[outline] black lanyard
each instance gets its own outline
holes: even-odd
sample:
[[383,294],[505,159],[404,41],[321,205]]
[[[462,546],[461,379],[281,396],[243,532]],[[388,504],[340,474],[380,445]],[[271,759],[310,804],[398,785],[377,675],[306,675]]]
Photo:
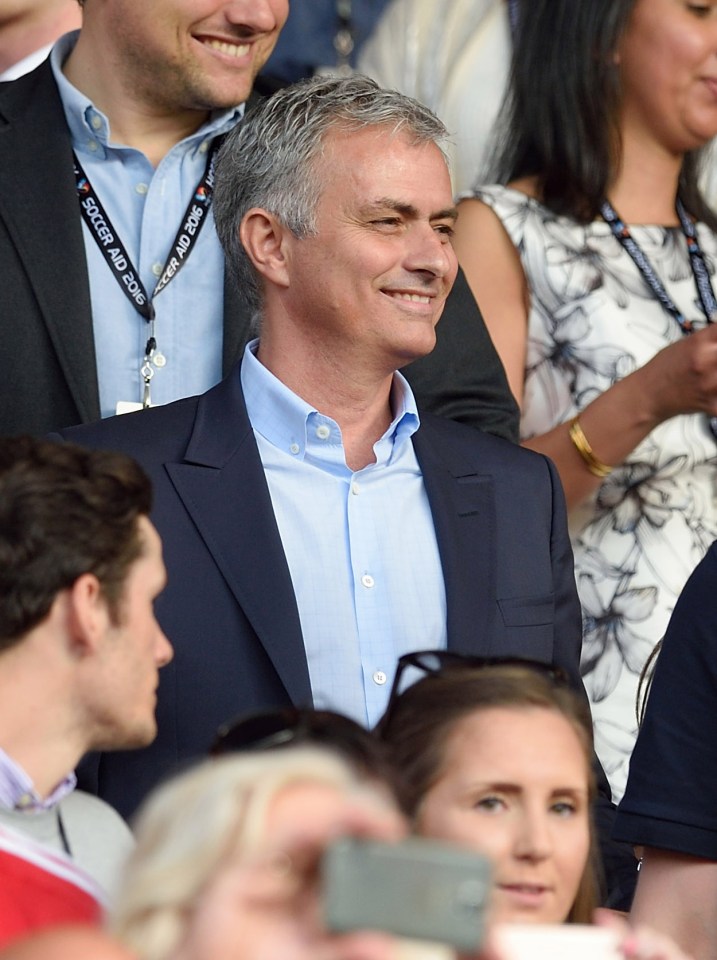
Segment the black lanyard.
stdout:
[[[601,206],[601,215],[610,227],[613,234],[633,260],[650,289],[666,311],[674,318],[686,335],[693,331],[693,323],[684,316],[674,303],[641,247],[635,241],[626,225],[609,202],[605,200]],[[703,312],[709,324],[717,317],[717,303],[706,263],[698,240],[694,222],[679,199],[676,202],[676,209],[686,241],[692,271]]]
[[[676,321],[685,335],[692,333],[694,328],[693,322],[685,317],[671,298],[643,250],[632,236],[627,226],[609,202],[605,200],[601,206],[601,215],[608,224],[613,234],[629,255],[637,267],[646,283],[662,306]],[[676,202],[676,210],[687,245],[692,272],[702,309],[708,324],[717,320],[717,302],[709,273],[698,238],[694,222],[687,212],[679,197]],[[713,434],[717,439],[717,417],[709,417],[709,425]]]
[[144,382],[143,406],[150,406],[150,383],[155,367],[163,367],[166,361],[158,349],[155,334],[155,313],[153,301],[179,271],[186,261],[195,245],[210,208],[213,194],[216,155],[224,137],[216,137],[211,147],[204,172],[186,209],[169,254],[151,296],[147,292],[126,250],[101,202],[97,196],[77,156],[73,151],[76,185],[82,217],[119,286],[138,312],[150,326],[140,371]]
[[72,852],[67,835],[59,804],[56,806],[56,817],[59,836],[64,851],[68,857],[72,858]]

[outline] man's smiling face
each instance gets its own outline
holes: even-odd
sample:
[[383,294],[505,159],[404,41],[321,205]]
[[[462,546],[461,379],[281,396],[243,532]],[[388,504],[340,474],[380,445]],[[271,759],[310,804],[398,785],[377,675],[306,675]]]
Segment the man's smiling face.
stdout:
[[288,15],[288,0],[233,0],[229,2],[214,0],[149,0],[140,4],[134,0],[102,0],[106,5],[97,12],[103,19],[103,32],[107,39],[107,55],[123,73],[124,85],[133,84],[136,95],[156,107],[164,105],[169,110],[194,110],[207,111],[232,107],[246,101],[251,91],[255,77],[270,55]]
[[439,148],[433,143],[415,144],[405,135],[383,125],[328,133],[319,157],[321,193],[317,206],[315,235],[288,239],[287,259],[290,281],[286,296],[292,312],[304,321],[306,332],[337,357],[351,355],[352,359],[391,371],[431,351],[435,343],[435,328],[457,272],[457,261],[450,241],[455,215],[448,169]]

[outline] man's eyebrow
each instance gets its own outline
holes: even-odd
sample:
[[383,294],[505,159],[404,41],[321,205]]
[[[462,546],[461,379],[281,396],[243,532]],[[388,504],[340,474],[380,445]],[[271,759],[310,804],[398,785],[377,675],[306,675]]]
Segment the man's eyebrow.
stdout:
[[[389,209],[399,213],[409,219],[417,219],[420,215],[419,211],[414,205],[388,197],[384,197],[369,202],[366,206],[366,210],[382,210]],[[431,221],[442,219],[449,219],[455,221],[458,216],[458,211],[455,205],[442,210],[431,213],[428,219]]]
[[435,213],[431,214],[429,218],[430,220],[449,219],[453,221],[456,221],[458,217],[458,210],[455,205]]

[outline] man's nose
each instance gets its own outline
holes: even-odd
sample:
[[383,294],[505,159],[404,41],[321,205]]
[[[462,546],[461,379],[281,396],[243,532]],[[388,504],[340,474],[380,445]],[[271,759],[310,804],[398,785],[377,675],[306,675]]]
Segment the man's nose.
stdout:
[[157,636],[155,658],[159,667],[165,666],[173,659],[174,653],[173,647],[165,634],[158,624],[157,628],[158,632]]
[[457,260],[453,247],[446,234],[438,230],[430,224],[416,224],[411,232],[410,245],[406,264],[409,269],[416,271],[426,271],[436,277],[455,276],[457,269]]

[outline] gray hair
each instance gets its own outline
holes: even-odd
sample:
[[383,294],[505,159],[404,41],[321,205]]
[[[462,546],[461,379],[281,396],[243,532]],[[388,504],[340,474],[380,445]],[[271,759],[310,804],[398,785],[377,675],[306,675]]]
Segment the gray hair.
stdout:
[[255,206],[270,212],[299,239],[316,234],[316,210],[321,191],[322,174],[317,161],[322,155],[325,136],[331,131],[347,131],[383,125],[393,137],[400,132],[417,145],[433,143],[445,154],[443,146],[448,137],[447,129],[432,111],[417,101],[396,91],[383,89],[366,76],[354,75],[349,77],[313,77],[281,90],[250,112],[245,120],[230,133],[222,147],[217,161],[213,208],[217,231],[234,278],[251,309],[258,313],[262,300],[259,276],[240,242],[239,229],[246,212]]

